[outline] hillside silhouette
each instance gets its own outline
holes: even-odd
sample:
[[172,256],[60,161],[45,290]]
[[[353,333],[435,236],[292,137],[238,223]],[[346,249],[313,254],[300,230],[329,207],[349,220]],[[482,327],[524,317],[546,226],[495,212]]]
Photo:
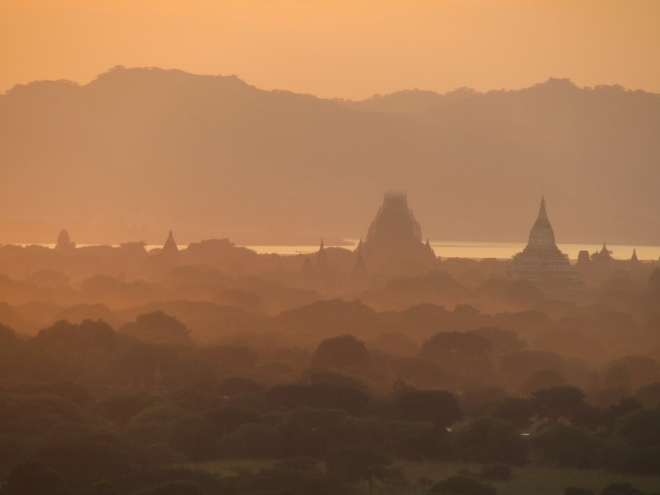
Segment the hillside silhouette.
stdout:
[[359,102],[329,100],[283,91],[262,91],[233,76],[199,76],[176,70],[116,67],[84,86],[65,81],[42,81],[17,86],[0,97],[0,188],[3,242],[43,242],[65,225],[96,225],[86,242],[128,241],[148,238],[153,229],[172,228],[194,239],[231,232],[266,232],[277,229],[312,235],[362,237],[383,191],[394,187],[409,192],[425,238],[503,241],[524,241],[530,220],[529,212],[543,187],[553,202],[553,224],[562,237],[557,242],[660,244],[660,166],[660,95],[609,86],[580,89],[567,80],[554,79],[523,90],[480,93],[463,88],[444,95],[425,91],[404,91]]

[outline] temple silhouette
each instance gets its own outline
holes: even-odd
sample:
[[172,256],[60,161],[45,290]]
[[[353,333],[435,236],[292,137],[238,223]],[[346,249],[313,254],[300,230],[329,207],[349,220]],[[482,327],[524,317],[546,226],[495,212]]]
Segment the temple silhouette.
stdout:
[[369,227],[365,241],[360,243],[357,250],[364,266],[369,271],[392,274],[409,274],[427,272],[435,266],[436,258],[429,242],[423,243],[420,224],[415,218],[413,212],[408,206],[406,194],[402,192],[388,191],[385,195],[383,203]]
[[554,233],[547,215],[545,199],[542,197],[537,218],[530,232],[528,243],[523,251],[513,256],[512,262],[507,271],[507,278],[514,280],[528,280],[542,288],[582,288],[583,283],[578,276],[577,272],[570,263],[566,254],[562,253],[556,245]]

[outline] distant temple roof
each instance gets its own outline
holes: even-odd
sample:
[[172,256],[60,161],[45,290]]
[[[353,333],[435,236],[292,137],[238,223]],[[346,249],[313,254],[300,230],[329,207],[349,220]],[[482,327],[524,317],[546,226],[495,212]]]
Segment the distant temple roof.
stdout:
[[58,236],[57,243],[54,249],[61,250],[69,250],[75,248],[75,243],[71,242],[70,237],[68,231],[63,229],[60,232]]
[[384,196],[383,203],[370,225],[365,241],[358,245],[357,251],[364,256],[364,261],[371,271],[403,274],[412,273],[424,273],[433,268],[436,258],[430,244],[424,245],[422,241],[421,227],[408,205],[405,192],[389,191]]
[[409,246],[421,243],[421,227],[408,207],[406,194],[402,192],[388,191],[385,195],[383,203],[376,215],[369,228],[365,242],[365,245]]

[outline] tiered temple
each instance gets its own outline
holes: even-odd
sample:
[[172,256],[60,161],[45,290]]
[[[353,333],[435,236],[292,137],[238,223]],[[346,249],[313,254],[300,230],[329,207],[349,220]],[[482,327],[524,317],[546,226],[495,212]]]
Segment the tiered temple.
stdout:
[[514,255],[507,273],[508,277],[513,280],[528,280],[543,288],[578,288],[583,285],[577,273],[568,260],[568,256],[561,252],[556,245],[554,233],[546,212],[545,201],[542,197],[537,219],[530,232],[528,244],[521,253]]
[[365,242],[359,247],[360,254],[363,258],[367,270],[388,273],[398,273],[402,274],[427,271],[432,268],[436,260],[435,255],[428,242],[425,245],[422,241],[421,228],[408,206],[406,193],[389,191],[385,195],[384,200],[369,228]]

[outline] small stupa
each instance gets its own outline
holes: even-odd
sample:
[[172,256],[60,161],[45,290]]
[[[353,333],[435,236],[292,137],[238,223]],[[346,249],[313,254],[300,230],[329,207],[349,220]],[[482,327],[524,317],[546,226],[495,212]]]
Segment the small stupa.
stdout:
[[167,254],[175,254],[179,252],[178,246],[177,245],[173,237],[173,233],[170,229],[168,237],[162,248],[162,253]]
[[59,233],[55,249],[59,251],[67,251],[71,250],[75,248],[75,243],[71,242],[70,237],[68,231],[63,229]]
[[631,262],[636,263],[639,261],[636,253],[636,249],[634,249],[633,252],[632,256],[630,260]]

